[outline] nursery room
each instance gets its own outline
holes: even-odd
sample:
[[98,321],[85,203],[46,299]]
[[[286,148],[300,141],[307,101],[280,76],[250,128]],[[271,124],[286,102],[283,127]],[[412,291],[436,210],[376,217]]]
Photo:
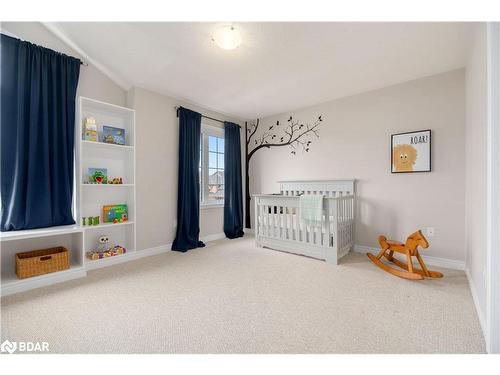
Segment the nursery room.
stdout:
[[91,22],[7,21],[1,23],[1,354],[483,354],[500,352],[499,214],[500,104],[500,24],[496,22],[282,22],[214,21],[207,22]]

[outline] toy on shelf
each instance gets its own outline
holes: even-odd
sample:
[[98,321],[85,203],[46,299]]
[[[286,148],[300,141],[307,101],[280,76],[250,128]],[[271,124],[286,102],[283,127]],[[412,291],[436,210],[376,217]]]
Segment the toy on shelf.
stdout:
[[123,182],[122,177],[118,177],[116,178],[111,179],[113,180],[108,180],[108,183],[111,184],[123,184]]
[[102,236],[101,235],[98,239],[98,248],[97,250],[101,252],[106,250],[109,242],[109,237],[106,235]]
[[87,258],[91,260],[96,260],[109,257],[120,255],[126,253],[126,249],[124,247],[117,245],[109,248],[109,237],[106,235],[98,237],[98,249],[87,252]]
[[103,141],[104,143],[108,143],[120,145],[125,145],[125,129],[108,126],[103,126]]
[[105,168],[90,168],[88,169],[89,179],[89,183],[94,184],[106,184],[108,183],[107,174],[107,169]]
[[[428,248],[429,244],[420,229],[409,236],[404,244],[400,242],[389,240],[384,236],[380,235],[378,240],[381,247],[380,251],[376,256],[369,253],[367,255],[373,263],[383,270],[396,276],[407,279],[416,280],[424,279],[424,277],[435,278],[439,278],[443,277],[443,273],[428,270],[418,251],[418,247]],[[401,261],[394,257],[394,252],[406,255],[406,263]],[[382,256],[383,257],[405,271],[394,268],[381,261]],[[413,267],[412,256],[416,257],[421,269]]]
[[116,205],[107,205],[103,206],[103,222],[108,223],[120,223],[128,221],[128,206],[125,204],[118,204]]
[[87,226],[99,225],[100,223],[100,217],[98,216],[93,217],[89,216],[90,217],[82,217],[82,225],[84,226],[88,225]]
[[98,137],[96,121],[93,117],[88,117],[84,119],[83,130],[83,139],[87,141],[91,141],[96,142],[98,141]]

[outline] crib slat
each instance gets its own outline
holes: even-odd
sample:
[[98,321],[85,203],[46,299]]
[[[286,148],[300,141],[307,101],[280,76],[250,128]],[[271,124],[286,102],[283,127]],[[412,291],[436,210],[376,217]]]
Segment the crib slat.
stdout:
[[282,211],[281,213],[282,221],[282,239],[286,239],[287,237],[287,227],[286,214],[286,210],[287,206],[285,205],[281,207]]
[[275,236],[276,238],[280,238],[280,229],[281,225],[280,220],[279,206],[275,206]]
[[268,205],[265,206],[266,224],[266,235],[269,236],[271,235],[271,224],[270,219],[271,221],[270,212],[270,206]]
[[282,206],[278,206],[277,208],[278,226],[278,237],[281,239],[283,239],[284,221],[283,222]]
[[289,222],[289,207],[288,205],[284,208],[285,220],[285,228],[286,226],[285,235],[285,239],[290,239]]
[[327,247],[329,246],[330,236],[330,205],[331,201],[328,199],[326,199],[325,204],[325,234],[324,236],[322,245]]
[[262,232],[261,228],[260,209],[260,205],[256,197],[255,211],[255,215],[254,226],[256,240],[258,238],[258,234],[259,236]]
[[276,213],[275,215],[276,206],[272,205],[274,206],[271,206],[271,213],[272,231],[272,237],[276,237]]

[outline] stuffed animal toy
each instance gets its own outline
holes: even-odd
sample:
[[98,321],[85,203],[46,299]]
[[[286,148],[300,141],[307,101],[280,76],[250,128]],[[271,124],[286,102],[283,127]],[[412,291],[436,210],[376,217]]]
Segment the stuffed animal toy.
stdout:
[[106,250],[108,250],[109,237],[106,235],[105,235],[98,238],[98,251],[102,252]]

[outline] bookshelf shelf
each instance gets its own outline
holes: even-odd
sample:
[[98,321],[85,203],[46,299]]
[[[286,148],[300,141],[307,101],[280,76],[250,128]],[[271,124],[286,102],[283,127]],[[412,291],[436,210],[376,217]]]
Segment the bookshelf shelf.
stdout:
[[102,188],[112,188],[129,187],[133,187],[136,185],[132,184],[88,184],[82,183],[81,186],[83,187]]
[[129,225],[135,225],[135,222],[131,221],[126,221],[128,222],[116,223],[105,223],[97,225],[89,226],[82,226],[85,231],[104,230],[108,228],[114,228]]
[[90,141],[82,140],[81,142],[83,147],[99,148],[103,148],[120,150],[133,151],[134,147],[133,146],[123,145],[119,145],[101,142],[95,141]]

